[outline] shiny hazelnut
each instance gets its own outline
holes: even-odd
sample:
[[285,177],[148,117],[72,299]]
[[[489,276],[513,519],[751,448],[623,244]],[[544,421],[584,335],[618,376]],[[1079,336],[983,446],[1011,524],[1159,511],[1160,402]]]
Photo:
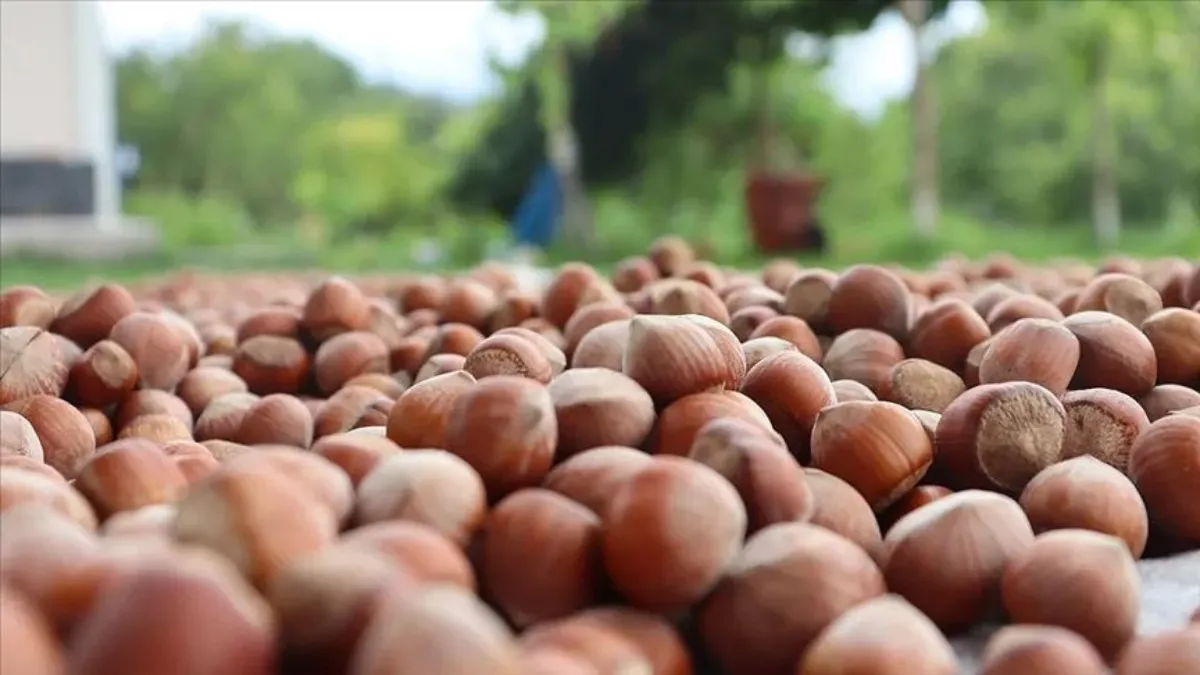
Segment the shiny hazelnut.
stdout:
[[601,367],[619,372],[623,370],[624,357],[629,340],[630,320],[616,320],[599,325],[586,333],[572,354],[571,368],[584,368]]
[[248,386],[239,376],[227,369],[212,367],[199,367],[189,372],[181,381],[175,393],[188,407],[197,418],[213,400],[224,394],[248,391]]
[[404,392],[394,403],[388,416],[387,427],[387,437],[402,448],[431,448],[444,449],[447,445],[447,431],[453,409],[457,399],[476,385],[475,377],[464,371],[455,371],[434,377],[416,384]]
[[616,302],[599,302],[587,306],[574,313],[563,329],[564,338],[566,343],[564,351],[568,357],[572,356],[585,336],[596,327],[613,321],[628,320],[634,316],[634,312],[626,305]]
[[38,287],[20,285],[10,287],[0,294],[0,329],[15,326],[30,326],[48,330],[59,309],[58,303]]
[[239,344],[259,335],[266,335],[296,339],[301,338],[301,311],[294,307],[264,307],[251,314],[238,324],[235,341]]
[[1140,603],[1140,585],[1137,568],[1126,544],[1118,538],[1085,530],[1067,529],[1047,532],[1038,536],[1032,545],[1013,559],[1004,573],[1001,590],[1005,610],[1014,622],[1058,626],[1074,631],[1089,641],[1107,661],[1114,659],[1135,634]]
[[515,626],[522,628],[543,621],[565,617],[594,603],[600,593],[604,576],[600,545],[601,521],[593,512],[561,495],[544,489],[528,488],[513,493],[498,502],[488,515],[482,528],[478,568],[484,596],[500,609]]
[[240,343],[233,356],[232,371],[245,382],[250,392],[260,395],[279,393],[294,393],[300,391],[309,376],[310,359],[305,349],[296,339],[269,335],[258,335]]
[[802,461],[806,461],[810,451],[810,438],[817,413],[836,402],[836,396],[828,375],[810,358],[796,352],[783,352],[764,359],[748,372],[741,391],[759,405],[774,428],[782,436],[791,452]]
[[296,397],[285,394],[271,394],[254,401],[247,409],[232,440],[246,445],[267,444],[289,445],[299,448],[308,448],[313,442],[313,419],[307,408]]
[[476,588],[475,573],[463,550],[454,542],[432,528],[412,521],[388,520],[356,528],[344,534],[338,543],[337,547],[368,550],[385,557],[393,563],[399,566],[420,583],[447,583],[472,591]]
[[359,288],[345,279],[335,276],[327,279],[312,290],[302,310],[301,327],[318,344],[340,333],[367,329],[370,322],[370,306],[368,300]]
[[375,373],[386,374],[389,369],[389,353],[386,343],[374,333],[360,330],[340,333],[322,342],[314,355],[312,368],[315,381],[320,392],[326,395],[334,393],[355,376],[367,373]]
[[797,663],[826,628],[853,607],[885,593],[884,578],[870,557],[852,542],[822,528],[800,523],[783,523],[767,527],[750,538],[723,579],[698,610],[698,631],[707,649],[726,673],[773,675],[787,675],[796,672]]
[[651,457],[645,453],[631,448],[619,446],[604,446],[586,450],[565,460],[553,468],[544,479],[542,487],[563,495],[601,515],[607,510],[608,503],[621,487],[626,482],[650,461]]
[[1157,362],[1153,344],[1136,326],[1117,316],[1103,312],[1087,311],[1071,315],[1062,322],[1080,341],[1080,359],[1073,384],[1073,388],[1104,388],[1117,390],[1138,398],[1153,389],[1157,376]]
[[1022,294],[1006,298],[995,305],[986,317],[990,329],[993,334],[997,334],[1010,325],[1021,319],[1030,318],[1037,318],[1055,321],[1061,321],[1064,317],[1062,311],[1053,303],[1039,296]]
[[51,326],[52,330],[84,348],[88,347],[108,337],[116,323],[136,310],[135,300],[126,288],[118,285],[106,284],[79,292],[64,302]]
[[710,421],[721,418],[734,418],[754,423],[766,432],[771,430],[770,421],[756,403],[741,393],[733,391],[720,391],[693,394],[677,399],[662,410],[645,444],[646,449],[652,453],[687,456],[700,429]]
[[910,332],[908,344],[910,356],[921,358],[963,374],[969,353],[993,334],[988,324],[972,306],[959,299],[948,298],[938,300],[917,318]]
[[344,433],[360,426],[386,425],[394,402],[376,388],[348,384],[317,406],[313,419],[313,438],[318,439],[331,434]]
[[1062,457],[1067,419],[1063,405],[1051,392],[1037,384],[1024,382],[985,384],[969,390],[952,402],[943,413],[935,434],[936,460],[964,487],[986,487],[1018,492],[1041,470],[1057,462]]
[[1173,414],[1151,424],[1135,442],[1130,452],[1128,473],[1144,499],[1153,525],[1167,534],[1191,542],[1200,541],[1200,520],[1195,516],[1200,508],[1200,492],[1195,489],[1194,475],[1200,468],[1200,418],[1178,414]]
[[835,333],[843,333],[855,329],[873,329],[887,334],[898,340],[906,340],[910,319],[910,291],[895,274],[881,267],[870,265],[857,265],[846,270],[838,278],[832,289],[826,319]]
[[1090,455],[1083,455],[1054,465],[1041,472],[1027,485],[1019,500],[1036,533],[1060,529],[1086,529],[1118,537],[1127,545],[1133,557],[1139,558],[1145,549],[1148,533],[1146,508],[1135,486],[1123,473]]
[[603,552],[605,567],[617,590],[632,606],[657,611],[668,611],[686,608],[698,601],[714,587],[737,555],[747,527],[746,511],[735,489],[715,471],[690,460],[669,455],[654,458],[620,486],[603,515]]
[[1015,501],[999,494],[975,490],[966,490],[935,501],[910,513],[895,524],[885,536],[882,567],[888,589],[905,597],[946,632],[956,632],[969,627],[996,609],[1001,579],[1009,565],[1029,549],[1035,539],[1029,522]]
[[[1059,323],[1048,319],[1031,318],[1019,320],[995,336],[979,362],[979,381],[983,384],[1024,381],[1039,384],[1058,395],[1065,392],[1076,372],[1080,356],[1080,343],[1072,332]],[[1035,350],[1030,345],[1038,345]]]
[[190,364],[191,346],[172,322],[159,313],[135,312],[124,317],[115,324],[108,338],[123,347],[136,364],[139,377],[139,385],[144,388],[172,391],[187,372]]
[[129,354],[118,344],[109,340],[102,340],[89,347],[82,356],[70,369],[68,386],[72,399],[85,406],[104,407],[119,402],[133,390],[139,379],[137,365]]
[[823,357],[823,351],[816,335],[804,320],[793,316],[781,316],[768,319],[758,326],[750,335],[750,339],[765,337],[773,337],[782,339],[793,344],[799,351],[815,361],[820,362]]
[[857,381],[867,386],[877,393],[895,365],[906,358],[899,342],[887,334],[871,329],[854,329],[838,336],[826,351],[822,364],[832,380],[847,379]]
[[835,394],[835,400],[838,402],[861,401],[874,401],[878,400],[877,396],[865,385],[853,380],[836,380],[831,383]]
[[259,400],[258,396],[245,392],[235,392],[222,395],[211,401],[197,419],[193,431],[194,439],[202,442],[216,439],[223,440],[232,439],[237,433],[242,421],[250,407]]
[[501,375],[526,377],[544,384],[549,382],[553,375],[552,367],[542,352],[529,340],[510,334],[497,334],[484,339],[467,354],[462,368],[477,379]]
[[747,511],[749,533],[754,533],[769,525],[780,522],[805,522],[815,511],[814,497],[801,467],[769,430],[765,430],[755,423],[731,417],[713,419],[699,430],[687,457],[712,469],[727,479],[736,489]]
[[385,437],[346,433],[338,433],[325,436],[314,442],[311,451],[338,466],[349,478],[353,486],[357,486],[368,473],[372,470],[385,458],[400,453],[400,447]]
[[896,404],[884,402],[847,402],[829,406],[819,413],[812,431],[812,458],[814,467],[843,479],[861,493],[876,512],[882,511],[906,493],[923,477],[933,461],[933,445],[920,423],[909,411]]
[[654,404],[648,393],[635,381],[622,373],[600,368],[577,368],[566,371],[551,382],[547,388],[553,404],[558,425],[557,456],[561,459],[595,447],[613,445],[639,447],[650,432],[655,420]]
[[133,392],[121,402],[114,412],[113,417],[113,422],[118,431],[122,429],[136,418],[148,415],[167,415],[176,419],[183,427],[190,428],[194,425],[193,415],[185,402],[177,396],[161,390],[144,389]]
[[1162,383],[1193,384],[1200,383],[1200,313],[1179,308],[1169,308],[1151,315],[1142,322],[1141,329],[1152,345],[1156,356],[1157,370],[1157,382]]
[[639,290],[660,277],[660,273],[652,261],[642,256],[635,256],[621,261],[615,266],[612,277],[615,288],[622,293],[630,293]]

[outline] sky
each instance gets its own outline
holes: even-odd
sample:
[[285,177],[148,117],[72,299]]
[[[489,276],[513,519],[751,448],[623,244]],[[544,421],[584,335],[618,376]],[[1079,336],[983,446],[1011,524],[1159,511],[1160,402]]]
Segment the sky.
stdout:
[[[194,37],[206,21],[216,18],[236,18],[250,21],[284,35],[311,38],[346,58],[369,78],[389,81],[416,92],[434,94],[458,101],[472,101],[495,91],[497,83],[488,66],[490,56],[506,64],[518,63],[543,37],[541,21],[534,15],[514,17],[504,13],[487,0],[246,0],[99,0],[106,43],[111,51],[120,52],[136,46],[180,44]],[[827,81],[839,101],[868,117],[878,113],[887,102],[905,96],[911,88],[916,57],[905,24],[899,16],[891,12],[880,17],[868,32],[837,39]],[[960,0],[952,5],[943,25],[937,27],[935,39],[978,31],[984,24],[983,8],[976,0]]]

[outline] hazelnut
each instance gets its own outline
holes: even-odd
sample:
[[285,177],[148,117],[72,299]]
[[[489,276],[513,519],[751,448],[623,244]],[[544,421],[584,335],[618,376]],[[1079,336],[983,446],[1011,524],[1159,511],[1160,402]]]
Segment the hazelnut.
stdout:
[[692,659],[678,631],[664,618],[653,614],[618,606],[608,606],[588,609],[573,616],[569,621],[581,625],[594,626],[630,642],[649,662],[651,675],[687,675],[693,672]]
[[608,503],[624,483],[650,462],[651,457],[645,453],[631,448],[618,446],[605,446],[588,449],[567,459],[553,468],[544,479],[542,487],[563,495],[601,515],[605,513]]
[[879,395],[885,400],[899,404],[909,409],[931,411],[940,413],[956,398],[965,391],[966,386],[956,373],[944,367],[923,359],[914,358],[902,361],[893,366],[888,375],[880,384]]
[[677,399],[662,410],[646,443],[646,449],[652,453],[687,456],[700,429],[710,421],[721,418],[733,418],[757,424],[764,431],[771,431],[770,421],[756,403],[739,392],[731,391],[721,391],[693,394]]
[[1163,384],[1157,386],[1138,400],[1147,416],[1149,422],[1154,422],[1172,413],[1194,407],[1200,406],[1200,391],[1176,384]]
[[467,461],[482,477],[490,499],[494,501],[519,488],[538,485],[553,463],[557,439],[557,423],[552,398],[544,385],[526,378],[509,376],[493,376],[479,381],[456,399],[446,429],[446,449]]
[[830,328],[828,321],[829,304],[832,297],[833,288],[837,281],[837,275],[829,270],[809,269],[802,272],[793,279],[785,290],[783,312],[788,315],[804,320],[812,329],[819,332]]
[[118,344],[109,340],[101,340],[87,349],[79,360],[74,363],[69,372],[68,386],[73,399],[86,406],[103,407],[117,403],[130,393],[138,382],[139,376],[137,366],[130,355]]
[[1077,388],[1104,388],[1117,390],[1138,398],[1150,391],[1156,383],[1157,363],[1153,344],[1137,327],[1122,318],[1104,312],[1086,311],[1071,315],[1062,322],[1080,341],[1080,358],[1073,386]]
[[976,387],[981,383],[979,373],[981,364],[991,347],[994,337],[991,337],[980,343],[969,352],[962,371],[964,382],[968,388]]
[[1136,488],[1123,473],[1090,455],[1082,455],[1051,466],[1040,473],[1027,485],[1020,498],[1020,502],[1035,532],[1071,528],[1091,530],[1120,538],[1128,547],[1133,557],[1139,558],[1145,549],[1148,533],[1146,508]]
[[935,432],[936,455],[939,464],[949,471],[955,480],[966,487],[992,487],[1018,493],[1041,470],[1057,462],[1062,457],[1067,419],[1063,405],[1051,392],[1037,384],[1025,382],[1000,384],[985,384],[966,391],[946,408]]
[[838,402],[861,401],[874,401],[878,400],[875,394],[865,385],[853,380],[836,380],[831,383],[835,394],[835,400]]
[[947,298],[937,301],[917,318],[910,333],[908,345],[911,356],[927,360],[962,374],[970,352],[990,337],[992,333],[987,323],[973,307],[962,300]]
[[1136,326],[1140,324],[1149,316],[1163,309],[1162,298],[1156,290],[1144,281],[1130,274],[1118,273],[1105,273],[1094,278],[1082,289],[1076,302],[1075,312],[1100,311],[1109,313],[1119,317]]
[[309,357],[304,347],[296,339],[269,335],[258,335],[240,343],[233,356],[232,371],[245,382],[250,392],[260,395],[297,392],[304,386],[309,374]]
[[21,504],[34,503],[46,506],[89,532],[96,530],[97,524],[96,514],[88,503],[75,488],[65,483],[60,476],[53,477],[41,472],[6,464],[0,474],[0,513]]
[[454,371],[439,375],[413,385],[396,400],[389,413],[387,423],[387,437],[402,448],[430,448],[443,449],[447,447],[447,430],[456,401],[476,384],[475,377],[464,371]]
[[137,418],[148,415],[165,415],[175,418],[184,428],[193,428],[193,417],[191,411],[183,400],[173,394],[160,390],[144,389],[132,392],[129,396],[124,399],[114,412],[113,418],[114,426],[120,430]]
[[[116,579],[95,601],[95,605],[73,633],[68,660],[68,672],[83,675],[134,672],[235,672],[250,675],[266,675],[275,671],[275,647],[273,619],[267,605],[223,566],[190,564],[184,565],[164,561]],[[206,626],[201,634],[194,630],[196,625]]]
[[50,623],[38,610],[34,604],[13,588],[3,584],[0,588],[0,634],[5,635],[5,648],[0,651],[0,671],[7,673],[20,673],[24,675],[56,675],[66,672],[62,649]]
[[488,327],[491,332],[504,328],[518,325],[523,321],[536,315],[539,308],[539,299],[534,295],[518,291],[511,290],[502,293],[498,299],[497,305],[488,321]]
[[123,347],[136,364],[139,377],[139,385],[144,388],[173,391],[190,367],[191,346],[172,322],[161,314],[138,311],[130,314],[119,320],[113,327],[108,339]]
[[90,424],[80,411],[61,399],[46,395],[35,395],[9,403],[3,409],[20,415],[30,422],[36,433],[43,449],[44,461],[68,479],[74,479],[81,465],[95,452],[95,436]]
[[249,391],[245,381],[228,369],[200,366],[184,375],[175,393],[187,406],[194,416],[198,418],[207,406],[222,395]]
[[84,348],[88,347],[108,337],[117,323],[122,319],[136,310],[136,302],[127,289],[118,285],[106,284],[90,289],[82,290],[64,302],[51,326],[52,330]]
[[[653,665],[649,657],[634,640],[613,628],[582,615],[576,615],[565,619],[544,623],[533,627],[522,635],[520,641],[527,666],[534,670],[528,674],[545,672],[549,675],[565,675],[579,673],[632,673],[654,675]],[[556,668],[548,671],[535,670],[546,667]]]
[[236,342],[240,344],[261,335],[298,339],[301,337],[301,313],[298,309],[289,307],[265,307],[254,312],[238,324],[236,334]]
[[543,292],[540,314],[557,327],[564,328],[575,312],[581,298],[590,286],[601,283],[599,275],[591,267],[581,263],[567,263],[560,268]]
[[40,607],[46,607],[55,585],[75,567],[95,557],[99,549],[99,541],[93,532],[88,531],[50,504],[34,501],[14,505],[5,509],[0,516],[0,566],[5,571],[3,584],[22,592]]
[[910,513],[895,524],[885,536],[882,567],[888,589],[906,598],[947,633],[968,628],[994,610],[1002,577],[1009,565],[1029,549],[1035,539],[1030,524],[1016,501],[999,494],[975,490],[966,490],[935,501]]
[[554,406],[558,430],[557,456],[562,459],[592,448],[611,445],[639,447],[650,432],[656,418],[653,401],[650,396],[636,381],[621,373],[601,368],[575,368],[566,371],[551,382],[547,388]]
[[1019,320],[995,336],[980,360],[978,374],[980,383],[987,384],[1024,381],[1039,384],[1059,396],[1065,392],[1076,372],[1080,357],[1080,343],[1073,333],[1061,324],[1047,319],[1030,318]]
[[604,576],[600,545],[601,521],[593,512],[563,496],[545,489],[530,488],[517,491],[500,500],[487,516],[482,531],[478,566],[483,594],[519,629],[544,621],[563,617],[593,604],[600,592]]
[[758,326],[750,335],[750,339],[766,337],[775,337],[791,343],[802,353],[815,361],[820,361],[823,357],[823,352],[820,342],[807,323],[802,319],[792,316],[781,316],[768,319]]
[[192,440],[192,434],[190,429],[173,416],[162,414],[138,416],[124,426],[117,437],[121,439],[132,438],[143,438],[158,444],[163,444],[174,441],[187,441]]
[[429,358],[420,368],[413,379],[413,384],[419,383],[436,376],[462,369],[465,363],[465,357],[457,354],[438,354]]
[[1116,675],[1170,675],[1193,672],[1200,668],[1200,630],[1192,626],[1184,629],[1171,630],[1157,634],[1135,638],[1120,655],[1115,668]]
[[483,482],[477,472],[463,460],[447,452],[438,450],[408,450],[382,460],[357,486],[355,505],[355,521],[360,524],[369,524],[387,520],[400,519],[427,525],[464,548],[483,521],[487,506]]
[[224,556],[234,563],[243,576],[262,589],[290,561],[316,552],[328,546],[336,537],[337,525],[335,515],[326,505],[318,502],[300,482],[265,465],[223,468],[192,487],[178,504],[173,531],[175,540],[208,548]]
[[1123,472],[1127,470],[1130,449],[1134,441],[1149,425],[1149,420],[1138,402],[1123,393],[1104,389],[1086,389],[1069,392],[1063,397],[1062,402],[1067,414],[1067,424],[1063,447],[1063,457],[1074,457],[1082,455],[1092,455]]
[[1040,534],[1029,547],[1013,559],[1004,573],[1001,588],[1004,608],[1014,622],[1058,626],[1074,631],[1086,639],[1108,660],[1114,659],[1135,634],[1140,603],[1140,586],[1137,569],[1126,543],[1115,537],[1085,530],[1065,529]]
[[368,550],[385,557],[402,568],[420,583],[447,583],[472,591],[476,588],[475,574],[463,550],[454,542],[432,528],[415,522],[399,520],[390,520],[356,528],[344,534],[339,543],[338,547]]
[[633,293],[661,277],[658,270],[652,261],[642,256],[635,256],[621,261],[615,266],[612,277],[613,284],[618,291],[624,293]]
[[905,358],[903,349],[898,341],[886,334],[872,329],[853,329],[837,337],[825,352],[822,364],[832,380],[846,379],[858,381],[877,393],[895,365]]
[[668,403],[688,394],[727,387],[736,388],[744,374],[744,355],[731,332],[728,336],[736,347],[736,359],[740,359],[741,373],[730,361],[730,354],[707,325],[692,321],[686,316],[662,316],[642,315],[631,320],[629,326],[629,340],[624,359],[623,372],[636,381],[657,401]]
[[30,326],[48,330],[59,309],[57,302],[48,296],[39,288],[32,286],[13,286],[0,293],[0,329],[15,326]]
[[313,419],[313,437],[318,439],[332,434],[343,433],[360,426],[386,425],[393,403],[388,397],[374,388],[348,384],[344,388],[340,389],[328,399],[317,406]]
[[616,320],[599,325],[588,332],[581,340],[572,355],[571,368],[586,368],[599,367],[620,372],[623,370],[624,357],[629,339],[630,320]]
[[1092,645],[1074,632],[1054,626],[1035,626],[1015,625],[1005,627],[996,632],[988,642],[982,654],[983,666],[982,675],[1059,675],[1063,673],[1071,673],[1081,675],[1105,675],[1109,671]]
[[25,417],[15,412],[0,409],[0,457],[20,456],[29,458],[40,464],[44,462],[44,451],[35,429]]
[[1165,533],[1192,542],[1200,541],[1200,520],[1195,515],[1200,512],[1200,491],[1196,490],[1194,476],[1200,469],[1200,418],[1176,414],[1164,418],[1150,425],[1135,442],[1130,451],[1128,473],[1144,499],[1152,523]]
[[370,373],[387,374],[389,369],[389,354],[388,347],[380,337],[368,331],[348,331],[332,337],[321,343],[314,356],[312,370],[319,391],[326,395],[334,393],[355,376]]
[[307,408],[296,397],[285,394],[271,394],[254,401],[246,410],[233,440],[246,445],[267,444],[289,445],[299,448],[308,448],[313,442],[313,419]]
[[705,646],[725,672],[735,674],[788,675],[797,671],[795,666],[822,632],[854,606],[887,592],[879,569],[862,549],[838,535],[818,527],[800,523],[783,523],[769,526],[751,537],[715,590],[704,601],[698,611],[698,630]]
[[587,306],[574,313],[563,329],[566,356],[571,357],[585,336],[596,327],[610,322],[631,319],[635,313],[626,305],[616,302],[599,302]]
[[313,500],[329,509],[340,524],[348,520],[354,505],[354,489],[349,479],[337,466],[317,455],[287,446],[260,445],[255,447],[253,452],[243,453],[226,461],[226,470],[260,469],[273,472],[291,479],[301,487]]
[[415,375],[428,360],[438,355],[429,356],[431,340],[428,336],[420,335],[413,333],[400,340],[389,352],[389,369],[398,372],[403,372],[410,375]]
[[911,489],[925,474],[933,460],[933,445],[920,423],[910,412],[896,404],[884,402],[848,402],[831,405],[818,414],[812,432],[812,457],[814,467],[843,479],[861,494],[876,512],[883,511]]
[[196,421],[193,431],[194,439],[201,442],[218,439],[223,440],[231,439],[236,435],[247,412],[253,404],[259,400],[258,396],[244,392],[235,392],[219,396],[207,405]]
[[812,468],[804,468],[805,478],[813,498],[815,508],[809,522],[840,535],[855,543],[873,558],[877,557],[882,547],[882,539],[879,525],[872,509],[863,496],[847,482],[827,472]]
[[948,488],[937,485],[918,485],[899,498],[880,518],[882,524],[888,529],[903,517],[916,510],[939,499],[952,495],[954,492]]
[[337,433],[322,437],[313,444],[311,451],[336,465],[348,476],[352,484],[356,487],[368,473],[372,470],[385,458],[400,453],[400,447],[385,437],[381,437],[347,433]]
[[265,594],[277,616],[284,649],[292,658],[329,671],[342,672],[366,626],[373,618],[389,594],[411,592],[418,586],[416,580],[387,558],[373,551],[337,546],[291,562],[270,582]]
[[1036,318],[1055,321],[1061,321],[1064,317],[1062,311],[1053,303],[1039,296],[1022,294],[1006,298],[995,305],[986,317],[990,329],[993,334],[997,334],[1010,325],[1021,319],[1030,318]]
[[772,435],[755,423],[733,417],[722,417],[708,422],[697,433],[687,457],[716,471],[734,486],[746,507],[749,533],[754,533],[771,524],[779,522],[803,522],[808,520],[815,510],[814,497],[800,465]]
[[676,235],[664,235],[653,242],[648,250],[647,256],[656,266],[663,276],[672,276],[683,273],[697,258],[695,249],[684,239]]
[[752,334],[765,322],[773,318],[778,318],[778,312],[770,307],[762,305],[751,305],[740,309],[730,315],[730,328],[739,340],[744,342],[750,339]]
[[513,636],[501,620],[471,593],[451,585],[432,585],[408,594],[390,597],[377,611],[358,643],[349,671],[353,675],[382,675],[401,672],[436,673],[443,675],[525,675],[522,659]]
[[111,442],[114,438],[112,425],[106,414],[101,410],[93,408],[81,408],[80,411],[88,422],[93,432],[93,436],[97,447]]
[[103,536],[109,540],[120,538],[157,538],[164,541],[169,540],[176,513],[174,506],[170,504],[154,504],[116,513],[106,520],[102,528]]
[[434,310],[440,306],[444,290],[444,283],[440,278],[426,276],[415,279],[403,285],[399,291],[397,301],[399,310],[405,313],[410,313],[417,310]]
[[1200,383],[1200,313],[1180,308],[1169,308],[1151,315],[1141,324],[1141,328],[1153,347],[1156,357],[1158,382],[1183,384]]
[[603,552],[605,568],[616,588],[631,606],[665,612],[687,608],[703,598],[717,583],[736,557],[746,532],[747,518],[745,509],[735,489],[721,476],[707,467],[681,457],[662,456],[654,458],[621,485],[603,514]]
[[0,329],[0,406],[35,395],[59,396],[65,390],[71,365],[62,342],[53,334],[32,326],[14,326]]
[[821,675],[858,671],[875,673],[879,675],[906,675],[917,672],[929,675],[953,675],[959,672],[956,654],[936,626],[910,604],[897,596],[885,595],[865,602],[851,609],[827,626],[808,648],[796,670],[796,675]]
[[796,352],[783,352],[764,359],[748,372],[741,391],[758,404],[775,430],[782,436],[791,452],[801,461],[808,460],[810,449],[810,438],[818,412],[836,402],[836,396],[828,375],[810,358]]
[[854,329],[872,329],[885,333],[898,340],[906,340],[910,319],[910,292],[899,277],[884,268],[872,265],[856,265],[843,272],[832,287],[826,318],[830,327],[837,333],[844,333]]
[[370,304],[359,288],[343,278],[335,276],[327,279],[312,290],[302,310],[301,327],[318,344],[340,333],[368,329],[370,322]]
[[512,334],[496,334],[482,340],[465,357],[463,369],[477,379],[501,375],[525,377],[544,384],[549,382],[554,374],[551,365],[541,350],[528,339]]
[[470,326],[478,330],[486,328],[487,322],[497,305],[498,299],[494,290],[483,284],[469,279],[459,278],[448,283],[439,310],[443,321]]

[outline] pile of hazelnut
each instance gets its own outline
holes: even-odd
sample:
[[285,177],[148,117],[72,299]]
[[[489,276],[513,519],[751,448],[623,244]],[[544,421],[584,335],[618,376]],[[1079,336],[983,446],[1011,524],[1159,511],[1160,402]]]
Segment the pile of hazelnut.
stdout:
[[142,287],[101,284],[61,299],[26,285],[0,293],[0,673],[7,675],[694,675],[950,675],[961,670],[949,638],[990,621],[1007,624],[989,640],[980,666],[987,675],[1200,674],[1200,614],[1162,633],[1138,634],[1141,591],[1136,559],[1200,549],[1200,264],[1182,259],[1028,266],[1001,255],[980,263],[950,258],[923,272],[863,264],[837,272],[778,260],[750,273],[705,262],[680,238],[665,238],[606,277],[584,263],[566,264],[538,291],[522,288],[512,271],[491,263],[461,275],[363,278],[181,276]]

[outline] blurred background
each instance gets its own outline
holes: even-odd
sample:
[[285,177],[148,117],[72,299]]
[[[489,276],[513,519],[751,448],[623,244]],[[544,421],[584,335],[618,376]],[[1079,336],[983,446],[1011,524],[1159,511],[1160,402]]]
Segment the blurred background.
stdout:
[[3,0],[0,158],[0,283],[74,284],[90,275],[120,279],[190,267],[226,269],[321,268],[359,272],[421,268],[456,270],[489,258],[523,259],[546,265],[579,257],[604,268],[669,232],[686,237],[719,262],[740,266],[783,254],[829,266],[869,260],[917,265],[953,251],[977,257],[1001,249],[1022,257],[1200,254],[1200,1],[1125,2],[928,0],[546,1],[250,2]]

